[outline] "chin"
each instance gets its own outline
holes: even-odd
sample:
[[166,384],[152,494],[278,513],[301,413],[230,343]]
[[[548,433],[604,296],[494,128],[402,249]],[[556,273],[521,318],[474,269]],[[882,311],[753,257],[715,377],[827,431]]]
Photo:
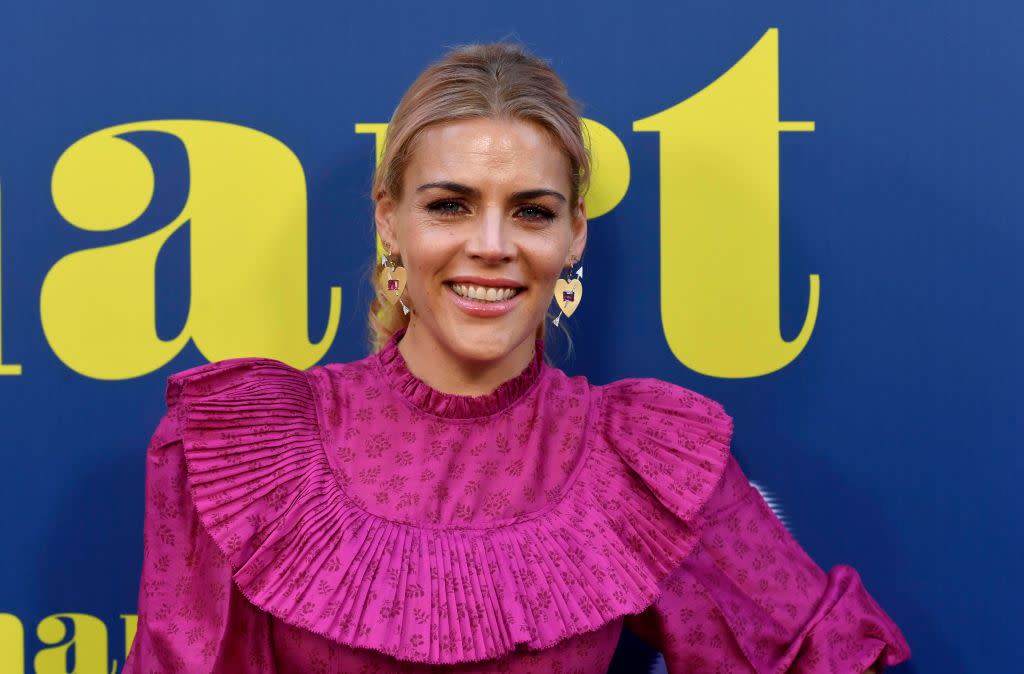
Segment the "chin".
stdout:
[[450,332],[453,351],[466,360],[478,362],[494,362],[506,357],[521,344],[522,340],[517,338],[518,330],[511,330],[498,325],[490,326],[478,326],[466,325],[453,327]]

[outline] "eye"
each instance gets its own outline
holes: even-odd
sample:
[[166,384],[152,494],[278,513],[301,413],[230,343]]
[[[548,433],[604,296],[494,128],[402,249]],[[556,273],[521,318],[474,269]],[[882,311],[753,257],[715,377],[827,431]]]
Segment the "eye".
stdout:
[[462,204],[455,200],[445,199],[431,203],[426,207],[430,212],[444,216],[454,215],[458,214],[463,207]]
[[525,219],[536,221],[549,221],[554,219],[555,215],[553,212],[543,207],[535,205],[526,205],[519,210],[519,213],[524,215]]

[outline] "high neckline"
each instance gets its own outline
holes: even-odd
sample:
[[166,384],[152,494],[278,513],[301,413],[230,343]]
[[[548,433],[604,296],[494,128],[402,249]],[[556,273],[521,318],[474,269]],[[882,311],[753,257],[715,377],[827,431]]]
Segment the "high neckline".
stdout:
[[501,383],[489,393],[476,396],[446,393],[435,389],[412,373],[398,347],[398,343],[406,331],[405,327],[395,333],[378,353],[376,358],[388,382],[396,393],[421,410],[440,417],[464,419],[488,416],[502,411],[510,407],[530,390],[539,378],[544,366],[544,344],[541,338],[536,338],[534,355],[530,363],[517,375]]

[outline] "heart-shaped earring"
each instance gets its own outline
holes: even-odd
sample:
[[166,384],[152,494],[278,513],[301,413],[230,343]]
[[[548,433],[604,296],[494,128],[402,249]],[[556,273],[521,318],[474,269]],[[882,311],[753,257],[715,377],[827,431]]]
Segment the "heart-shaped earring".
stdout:
[[572,274],[571,267],[577,261],[574,256],[570,261],[570,265],[565,278],[559,278],[556,282],[553,295],[554,299],[560,310],[559,314],[553,321],[554,326],[558,326],[561,316],[571,317],[581,302],[583,292],[582,281],[583,270],[582,265]]
[[382,258],[381,262],[383,267],[379,279],[379,292],[390,304],[401,303],[403,314],[407,315],[411,312],[402,299],[402,295],[405,289],[407,280],[407,271],[403,266],[395,265],[391,258],[390,246],[385,242],[386,253]]

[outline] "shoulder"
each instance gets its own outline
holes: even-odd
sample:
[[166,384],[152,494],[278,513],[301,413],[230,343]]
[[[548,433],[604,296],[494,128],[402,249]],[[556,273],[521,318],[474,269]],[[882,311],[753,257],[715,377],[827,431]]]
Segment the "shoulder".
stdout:
[[722,403],[708,396],[678,384],[654,378],[626,378],[595,387],[600,403],[602,416],[613,432],[659,436],[674,433],[678,438],[695,434],[719,441],[724,450],[728,450],[733,430],[733,419]]
[[598,429],[602,439],[639,478],[641,488],[648,490],[670,511],[683,520],[690,520],[704,507],[718,486],[732,457],[733,418],[717,400],[680,385],[654,378],[629,378],[594,387],[598,393],[600,410]]
[[251,391],[269,387],[280,393],[286,393],[290,387],[324,390],[343,389],[373,380],[375,372],[371,356],[352,361],[317,365],[302,370],[281,360],[263,357],[241,357],[209,362],[173,373],[166,378],[165,400],[169,408],[192,399],[223,395],[229,395],[231,391],[242,388]]
[[219,360],[188,368],[167,376],[165,391],[165,400],[169,408],[198,399],[229,395],[242,387],[257,388],[264,384],[279,384],[289,382],[296,384],[306,380],[305,372],[277,359],[255,357],[245,357]]
[[666,406],[705,410],[714,416],[725,415],[723,404],[704,394],[675,383],[651,377],[633,377],[620,379],[601,385],[591,385],[601,391],[602,396],[615,404],[638,403],[644,405],[658,402]]
[[[324,448],[330,445],[353,400],[373,399],[382,385],[370,357],[344,363],[330,363],[301,369],[277,359],[258,357],[233,358],[208,363],[174,373],[167,378],[165,394],[169,417],[174,420],[174,429],[183,446],[190,476],[195,483],[201,481],[214,493],[229,467],[241,464],[257,466],[292,462],[292,466],[305,466],[301,472],[318,472],[325,466]],[[269,480],[281,493],[286,487],[275,480]]]
[[324,457],[312,375],[319,367],[303,370],[275,358],[244,357],[211,362],[168,375],[165,395],[169,416],[174,417],[185,466],[188,487],[200,521],[237,571],[277,530],[290,510],[310,508],[311,494],[320,493],[332,478]]

